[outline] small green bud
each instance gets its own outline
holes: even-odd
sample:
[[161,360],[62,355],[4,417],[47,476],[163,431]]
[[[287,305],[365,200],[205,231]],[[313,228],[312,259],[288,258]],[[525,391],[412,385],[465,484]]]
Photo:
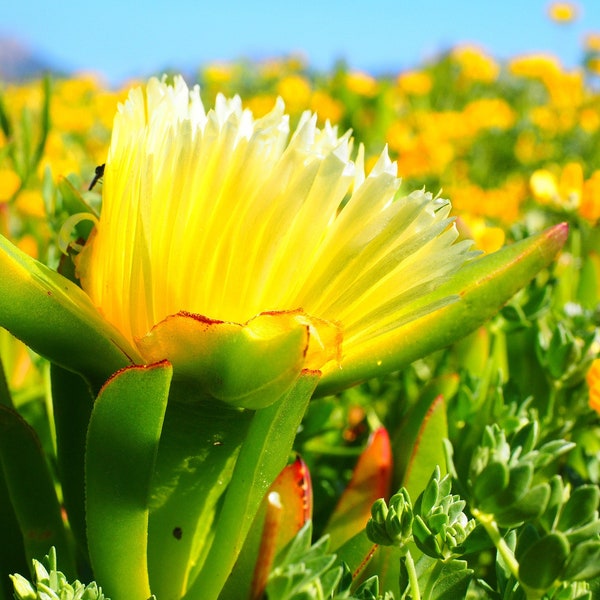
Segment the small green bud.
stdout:
[[29,581],[19,574],[15,574],[9,576],[12,581],[14,589],[14,593],[16,600],[36,600],[37,596],[36,592]]

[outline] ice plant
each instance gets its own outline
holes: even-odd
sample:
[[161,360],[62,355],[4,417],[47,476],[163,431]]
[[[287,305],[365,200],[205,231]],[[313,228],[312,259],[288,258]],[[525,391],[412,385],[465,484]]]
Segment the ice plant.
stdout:
[[[237,98],[218,97],[215,108],[205,112],[197,87],[190,90],[180,77],[171,84],[152,78],[145,89],[135,88],[118,110],[102,180],[102,211],[72,217],[67,228],[89,217],[95,225],[75,260],[79,286],[23,253],[0,237],[0,323],[52,362],[54,416],[63,493],[74,536],[89,555],[95,577],[112,598],[217,598],[232,570],[266,490],[284,466],[308,402],[314,392],[323,394],[400,368],[478,327],[557,255],[567,236],[562,224],[482,258],[475,258],[468,241],[458,241],[449,202],[424,191],[405,192],[385,151],[369,174],[364,172],[362,147],[354,154],[350,133],[340,134],[329,124],[318,130],[315,115],[304,114],[292,132],[281,100],[264,118],[254,119]],[[85,213],[86,204],[65,181],[60,192]]]

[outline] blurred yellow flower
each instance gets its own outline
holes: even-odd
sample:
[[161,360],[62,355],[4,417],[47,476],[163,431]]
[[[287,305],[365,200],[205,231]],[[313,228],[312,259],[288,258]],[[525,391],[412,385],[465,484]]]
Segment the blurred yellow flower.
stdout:
[[505,100],[500,98],[484,98],[471,101],[465,107],[463,112],[464,118],[470,125],[472,132],[476,132],[481,129],[507,129],[513,126],[516,120],[515,112]]
[[433,83],[430,75],[422,71],[406,71],[397,76],[396,82],[400,91],[406,94],[419,96],[426,95],[431,91]]
[[215,62],[205,66],[202,71],[203,79],[210,85],[214,84],[221,85],[230,81],[234,71],[234,66],[229,63],[219,63]]
[[590,33],[585,36],[584,43],[584,47],[587,51],[594,52],[600,52],[600,33],[594,32],[595,33]]
[[[366,359],[375,364],[391,346],[403,343],[397,325],[410,317],[405,312],[431,290],[452,275],[469,255],[470,242],[456,242],[457,232],[449,217],[450,203],[421,191],[402,196],[395,166],[383,152],[370,174],[365,177],[362,148],[351,161],[352,141],[348,133],[339,137],[335,127],[316,128],[316,116],[305,112],[291,138],[282,100],[261,120],[241,108],[241,99],[217,96],[215,109],[205,112],[197,87],[190,91],[179,76],[171,86],[152,78],[145,89],[135,88],[117,112],[103,180],[101,217],[77,261],[81,284],[103,316],[128,338],[146,359],[157,358],[153,340],[159,338],[170,347],[171,341],[159,333],[184,320],[202,331],[216,321],[262,328],[269,319],[284,329],[294,322],[311,333],[304,367],[322,370],[324,377]],[[429,305],[418,310],[435,310]]]
[[22,191],[17,198],[15,205],[15,207],[22,215],[27,217],[44,218],[47,216],[42,195],[40,189],[28,189]]
[[4,168],[0,168],[0,203],[8,202],[20,188],[21,184],[21,179],[12,169]]
[[369,97],[375,96],[378,90],[378,83],[376,79],[369,74],[359,71],[352,71],[347,74],[345,80],[347,89],[358,95]]
[[276,98],[271,94],[257,94],[244,102],[245,107],[256,117],[261,117],[267,114],[271,111]]
[[579,124],[584,131],[588,133],[593,133],[597,131],[600,127],[600,114],[597,109],[589,108],[585,108],[580,111],[579,116]]
[[589,406],[597,412],[600,413],[600,359],[595,359],[592,363],[586,375],[586,380],[589,390]]
[[548,16],[554,21],[560,23],[566,23],[574,21],[579,15],[580,9],[574,2],[551,2],[548,8]]
[[474,240],[476,249],[483,251],[485,253],[492,253],[499,249],[504,245],[506,236],[504,230],[500,227],[488,225],[483,217],[475,216],[464,212],[457,220],[457,226],[461,234],[465,237]]
[[509,70],[513,75],[539,79],[544,79],[548,77],[554,77],[558,75],[562,72],[562,68],[558,59],[552,55],[544,54],[532,54],[513,58],[508,64]]
[[573,210],[580,207],[584,180],[582,167],[579,163],[573,162],[569,162],[562,168],[558,177],[552,172],[546,169],[540,169],[535,171],[530,178],[530,184],[531,190],[535,198],[543,203],[552,204],[558,207],[568,210]]
[[486,189],[474,184],[468,183],[447,187],[448,194],[453,198],[453,204],[456,214],[486,217],[496,220],[504,224],[512,224],[519,217],[520,207],[526,196],[526,188],[519,178],[510,178],[502,187]]
[[277,93],[284,101],[291,113],[300,111],[309,104],[310,98],[312,92],[311,85],[307,78],[294,74],[283,77],[277,84]]
[[333,98],[327,93],[320,90],[315,90],[311,97],[310,108],[313,112],[317,113],[322,124],[327,120],[331,122],[338,122],[344,114],[344,107],[343,103]]
[[459,64],[461,68],[461,77],[468,81],[489,83],[496,80],[500,71],[500,67],[496,61],[482,50],[476,46],[467,45],[454,48],[451,53],[453,60]]

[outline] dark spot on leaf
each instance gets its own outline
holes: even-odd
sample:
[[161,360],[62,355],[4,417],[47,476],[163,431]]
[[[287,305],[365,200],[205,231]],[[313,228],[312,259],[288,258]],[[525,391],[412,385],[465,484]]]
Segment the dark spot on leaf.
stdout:
[[172,532],[174,537],[178,540],[180,540],[182,537],[183,532],[182,531],[181,527],[175,527]]

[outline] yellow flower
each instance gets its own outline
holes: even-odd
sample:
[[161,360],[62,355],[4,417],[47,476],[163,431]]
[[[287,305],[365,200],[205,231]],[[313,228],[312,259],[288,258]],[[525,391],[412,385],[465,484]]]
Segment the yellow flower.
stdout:
[[0,171],[0,204],[9,201],[19,189],[21,185],[21,178],[11,169],[2,168]]
[[376,79],[370,75],[366,73],[358,71],[354,71],[346,74],[346,85],[349,90],[358,95],[369,97],[373,97],[377,93],[378,87],[378,83]]
[[245,325],[256,338],[295,328],[308,332],[309,340],[303,352],[304,368],[319,369],[325,378],[364,360],[376,366],[386,362],[390,351],[404,342],[398,327],[418,314],[426,314],[448,302],[444,299],[436,306],[427,305],[426,294],[453,275],[470,254],[468,241],[455,243],[458,234],[449,216],[450,203],[420,190],[403,196],[395,166],[384,151],[368,177],[364,172],[362,147],[353,162],[350,133],[339,136],[336,127],[316,128],[316,116],[305,112],[292,136],[281,99],[269,114],[259,119],[241,108],[241,99],[217,97],[215,108],[206,113],[197,86],[190,91],[180,77],[171,86],[152,78],[145,89],[135,88],[117,112],[103,180],[103,204],[100,219],[77,261],[81,284],[102,315],[126,337],[146,361],[169,358],[177,371],[187,352],[207,356],[215,349],[210,327],[217,322],[233,328]]
[[331,95],[321,90],[317,90],[312,94],[310,106],[312,110],[318,114],[320,122],[324,123],[327,119],[331,122],[336,122],[340,120],[344,113],[344,106],[342,102],[331,97]]
[[584,47],[587,51],[592,52],[600,52],[600,33],[594,32],[586,35],[584,42]]
[[530,186],[534,197],[544,203],[552,204],[568,210],[576,209],[580,207],[584,181],[582,166],[578,163],[572,162],[566,164],[561,171],[558,178],[550,171],[546,169],[540,169],[535,171],[530,178]]
[[291,112],[297,112],[307,105],[310,99],[311,93],[311,87],[310,83],[305,77],[296,74],[292,74],[281,79],[278,83],[277,88],[277,92],[288,106]]
[[552,2],[548,9],[548,14],[553,21],[560,23],[566,23],[574,21],[578,17],[579,11],[577,5],[571,2]]
[[422,71],[407,71],[400,74],[396,80],[398,87],[403,93],[411,95],[426,95],[432,90],[432,80],[430,75]]
[[554,78],[562,73],[562,68],[560,63],[557,58],[551,55],[543,54],[530,54],[514,58],[509,61],[509,70],[513,75],[538,79]]
[[454,60],[459,63],[461,70],[461,76],[468,81],[479,82],[492,82],[496,80],[500,71],[500,67],[496,61],[482,50],[474,46],[465,45],[453,49],[451,55]]

